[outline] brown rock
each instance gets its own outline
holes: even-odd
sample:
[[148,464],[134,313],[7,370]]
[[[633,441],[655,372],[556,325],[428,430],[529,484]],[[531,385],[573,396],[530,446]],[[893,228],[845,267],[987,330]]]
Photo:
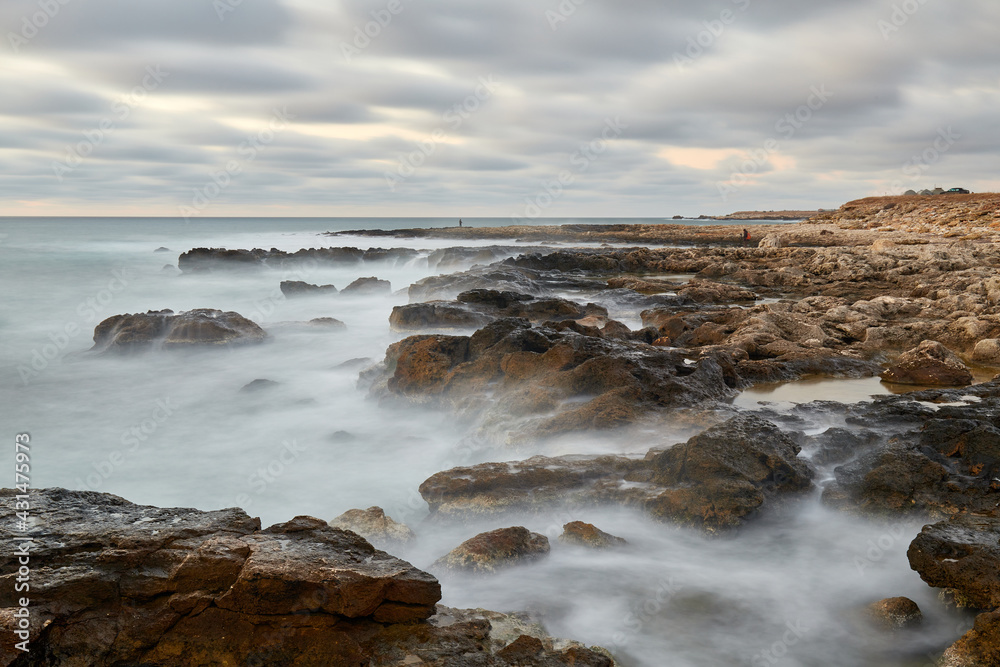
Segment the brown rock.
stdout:
[[907,553],[911,568],[917,571],[923,580],[932,586],[948,589],[959,606],[990,610],[1000,607],[1000,517],[960,514],[942,522],[926,526],[911,543]]
[[980,614],[976,619],[973,628],[954,644],[946,650],[939,663],[939,667],[1000,667],[1000,612]]
[[992,338],[981,340],[977,342],[974,348],[972,357],[975,362],[992,366],[1000,366],[1000,339]]
[[533,533],[522,527],[512,527],[482,533],[464,542],[446,555],[436,561],[435,565],[448,569],[479,573],[490,573],[503,568],[537,559],[548,554],[550,549],[548,539],[543,535]]
[[869,617],[878,628],[885,630],[895,630],[919,625],[922,620],[922,613],[915,602],[905,597],[897,597],[880,600],[869,605],[866,609]]
[[391,285],[389,281],[381,280],[376,277],[362,277],[354,281],[344,288],[341,293],[347,295],[376,295],[389,294],[391,291]]
[[316,295],[331,295],[339,293],[337,289],[334,285],[318,285],[307,283],[303,281],[282,281],[280,284],[280,289],[283,295],[287,298],[292,298]]
[[624,539],[607,533],[588,523],[577,521],[565,524],[563,533],[558,538],[561,543],[570,544],[598,549],[604,549],[624,546],[629,543]]
[[895,363],[882,373],[881,378],[886,382],[900,384],[934,386],[965,386],[972,383],[973,377],[969,370],[954,353],[936,341],[925,340],[916,347],[900,356]]
[[165,348],[178,348],[201,345],[216,345],[254,343],[263,341],[267,334],[255,323],[234,312],[225,312],[209,309],[196,309],[177,314],[170,310],[150,311],[144,314],[127,314],[110,317],[98,324],[94,332],[94,350],[124,352],[146,349],[159,345]]
[[415,540],[416,536],[407,525],[399,523],[388,517],[380,507],[374,506],[365,510],[351,509],[329,522],[331,526],[345,530],[349,530],[361,536],[377,547],[382,548],[396,547],[408,544]]

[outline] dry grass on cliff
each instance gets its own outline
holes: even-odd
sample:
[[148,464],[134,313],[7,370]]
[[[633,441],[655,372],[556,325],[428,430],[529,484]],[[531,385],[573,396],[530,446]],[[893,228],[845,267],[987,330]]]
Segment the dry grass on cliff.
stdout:
[[822,213],[810,219],[811,223],[835,224],[844,229],[889,229],[900,231],[943,234],[947,236],[964,236],[979,233],[1000,233],[1000,193],[983,193],[965,195],[958,194],[950,195],[870,197],[849,202],[836,211]]

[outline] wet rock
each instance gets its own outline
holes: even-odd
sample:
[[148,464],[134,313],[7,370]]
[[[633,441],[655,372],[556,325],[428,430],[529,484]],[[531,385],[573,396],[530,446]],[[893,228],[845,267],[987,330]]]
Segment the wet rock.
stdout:
[[324,295],[330,295],[339,293],[337,289],[334,285],[317,285],[308,283],[301,281],[282,281],[280,284],[280,289],[283,295],[287,298],[293,298],[305,296]]
[[396,306],[390,316],[390,325],[397,330],[410,330],[428,328],[457,328],[480,327],[497,319],[510,317],[523,318],[536,323],[572,320],[586,320],[591,326],[604,325],[607,321],[607,309],[594,304],[580,305],[570,300],[559,298],[540,298],[529,295],[506,291],[479,289],[460,293],[455,302],[435,301]]
[[535,457],[515,463],[491,463],[439,472],[420,485],[420,492],[434,515],[456,517],[517,511],[544,512],[555,502],[569,502],[584,505],[618,504],[642,507],[654,517],[664,521],[697,526],[709,532],[739,526],[761,510],[801,494],[812,487],[812,473],[806,463],[796,458],[800,448],[774,424],[753,415],[739,415],[665,451],[654,448],[642,459],[620,456],[590,457]]
[[255,323],[234,312],[225,312],[209,309],[196,309],[176,314],[172,310],[152,311],[145,313],[118,315],[106,319],[96,326],[94,334],[94,351],[131,351],[158,346],[165,348],[179,348],[192,346],[254,343],[263,341],[267,334]]
[[876,627],[883,630],[895,630],[917,626],[921,623],[923,617],[918,605],[907,597],[895,597],[877,601],[867,606],[866,610],[869,618]]
[[463,303],[495,308],[499,311],[506,309],[516,304],[534,300],[535,296],[508,291],[489,289],[473,289],[457,294],[456,300]]
[[478,573],[492,573],[499,569],[536,560],[548,554],[550,549],[548,539],[543,535],[533,533],[522,527],[511,527],[482,533],[464,542],[446,555],[436,561],[435,565],[446,569]]
[[628,277],[616,277],[608,280],[607,285],[609,289],[625,289],[632,290],[641,294],[650,295],[661,294],[667,292],[671,292],[682,286],[681,283],[671,281],[655,279],[643,279]]
[[256,379],[240,388],[240,393],[254,393],[271,389],[281,385],[281,383],[267,379]]
[[993,366],[1000,366],[1000,339],[992,338],[978,341],[974,347],[972,357],[975,362],[982,364]]
[[[61,489],[32,490],[31,555],[33,574],[31,594],[33,655],[44,656],[46,664],[111,666],[125,664],[160,666],[212,662],[217,655],[232,664],[359,665],[369,662],[368,642],[377,634],[398,626],[415,627],[434,614],[441,587],[433,577],[375,548],[355,534],[334,528],[318,519],[303,516],[261,531],[259,522],[238,509],[203,512],[191,509],[165,509],[136,505],[113,495]],[[18,565],[13,548],[0,555],[4,575],[0,606],[6,610],[16,606],[13,581]],[[15,490],[0,490],[0,539],[14,545]],[[4,665],[14,660],[9,643],[4,643]]]
[[432,301],[423,303],[402,305],[394,307],[389,318],[390,326],[395,330],[415,330],[431,328],[478,328],[488,323],[492,319],[486,315],[462,306],[453,304],[449,302]]
[[220,269],[253,268],[267,267],[276,269],[323,264],[348,265],[370,262],[386,262],[397,265],[404,264],[416,258],[420,254],[417,250],[406,248],[394,248],[390,249],[372,248],[366,250],[350,247],[331,247],[302,249],[294,252],[288,252],[272,248],[268,250],[256,248],[251,250],[215,248],[196,248],[182,254],[179,258],[179,268],[186,273],[197,273]]
[[382,295],[391,293],[391,285],[389,281],[381,280],[375,277],[363,277],[354,281],[342,290],[342,294],[359,295]]
[[558,538],[561,543],[569,544],[597,549],[604,549],[624,546],[629,543],[624,539],[602,531],[592,524],[576,521],[565,524],[563,533]]
[[954,644],[946,650],[939,663],[939,667],[1000,667],[1000,612],[979,614],[976,619],[973,628]]
[[911,543],[907,553],[911,568],[917,571],[923,580],[932,586],[947,589],[959,606],[985,610],[1000,608],[1000,518],[994,511],[993,516],[960,514],[942,522],[926,526]]
[[864,430],[859,432],[837,427],[833,427],[810,439],[814,449],[811,461],[815,464],[821,466],[845,462],[866,450],[873,448],[880,440],[878,434],[869,430]]
[[366,510],[354,509],[347,511],[329,522],[331,526],[354,532],[363,537],[378,548],[385,548],[403,546],[413,542],[417,537],[407,525],[395,521],[386,515],[381,507],[373,506]]
[[745,288],[734,285],[713,282],[706,280],[694,280],[676,289],[678,295],[698,304],[710,303],[714,304],[748,302],[756,301],[759,297],[753,292]]
[[332,329],[345,329],[347,325],[341,320],[331,317],[321,317],[317,318],[314,318],[308,321],[308,324],[313,326]]
[[370,378],[373,394],[403,397],[412,402],[448,400],[455,408],[472,410],[494,426],[498,435],[506,428],[517,428],[521,434],[547,435],[576,430],[613,427],[633,422],[642,414],[657,407],[691,405],[732,395],[724,370],[714,358],[705,355],[694,364],[685,364],[683,353],[622,340],[607,339],[548,327],[532,327],[525,319],[507,318],[498,320],[469,336],[424,335],[411,337],[389,346],[382,369]]
[[925,340],[917,347],[905,353],[881,375],[883,381],[898,384],[933,386],[964,386],[972,383],[973,377],[967,366],[952,352],[936,341]]

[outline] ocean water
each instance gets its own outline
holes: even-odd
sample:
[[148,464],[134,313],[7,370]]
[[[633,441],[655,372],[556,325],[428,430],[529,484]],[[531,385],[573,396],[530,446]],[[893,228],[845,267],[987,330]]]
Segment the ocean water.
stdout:
[[[240,505],[266,525],[304,514],[330,519],[349,509],[379,505],[418,532],[418,542],[396,553],[423,568],[476,532],[519,523],[551,537],[552,556],[539,563],[477,580],[441,574],[445,604],[510,611],[528,609],[542,613],[555,634],[613,648],[625,665],[912,665],[920,665],[962,633],[969,620],[940,609],[931,590],[908,567],[904,553],[920,524],[874,525],[824,510],[816,500],[787,515],[772,517],[734,537],[708,539],[697,533],[655,524],[634,511],[562,507],[545,514],[444,526],[430,521],[417,488],[431,474],[454,466],[556,453],[596,454],[646,449],[609,433],[511,452],[469,442],[469,426],[446,411],[382,405],[356,386],[359,369],[383,357],[386,347],[404,336],[390,331],[387,320],[393,306],[407,302],[406,286],[439,272],[423,254],[404,265],[385,264],[181,275],[175,268],[178,254],[195,247],[296,249],[321,246],[408,247],[429,251],[455,244],[439,240],[318,236],[322,231],[455,225],[451,219],[201,219],[1,218],[0,229],[0,408],[7,439],[23,431],[32,435],[32,486],[101,490],[144,504],[215,509]],[[113,356],[91,354],[93,328],[107,316],[165,308],[234,310],[255,320],[271,333],[269,342],[254,346]],[[928,619],[920,632],[888,638],[871,635],[858,626],[856,608],[868,602],[901,594],[919,602]],[[393,294],[383,297],[319,297],[285,300],[277,286],[286,279],[342,286],[369,274],[392,282]],[[629,540],[629,550],[598,554],[559,547],[555,539],[565,521],[586,520]],[[348,324],[343,331],[301,325],[316,317],[334,317]],[[280,383],[265,391],[245,392],[240,389],[257,378]],[[869,382],[837,396],[879,391]],[[508,220],[465,220],[470,225],[506,224]],[[544,225],[589,221],[543,220]]]

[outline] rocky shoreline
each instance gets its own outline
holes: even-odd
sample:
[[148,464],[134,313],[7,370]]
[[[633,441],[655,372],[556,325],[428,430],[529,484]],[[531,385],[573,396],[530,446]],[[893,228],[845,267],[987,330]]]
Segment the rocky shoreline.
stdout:
[[[351,263],[374,275],[346,288],[286,281],[279,286],[286,298],[344,300],[391,291],[378,268],[419,260],[443,272],[407,286],[386,324],[400,335],[382,359],[359,372],[358,388],[385,408],[417,404],[459,418],[475,440],[513,454],[523,445],[612,432],[631,447],[620,455],[508,457],[439,471],[419,486],[432,523],[456,524],[486,518],[496,528],[458,545],[443,545],[431,571],[467,571],[479,576],[547,558],[550,550],[588,545],[624,550],[626,541],[589,524],[571,522],[557,544],[516,524],[520,518],[561,506],[635,508],[656,522],[728,539],[780,512],[818,497],[825,507],[873,521],[924,520],[928,524],[910,544],[908,562],[924,581],[942,591],[942,604],[976,611],[976,625],[939,658],[948,667],[1000,666],[1000,378],[973,384],[1000,372],[1000,250],[989,199],[961,196],[950,201],[856,201],[802,223],[754,226],[753,244],[743,245],[740,226],[623,225],[435,229],[345,232],[381,238],[429,238],[492,243],[441,250],[322,248],[289,253],[271,249],[192,249],[178,260],[185,281],[222,269],[264,271],[310,263]],[[209,512],[141,507],[107,494],[48,489],[32,494],[45,576],[32,637],[50,664],[176,664],[178,654],[201,656],[186,664],[393,665],[613,665],[609,652],[553,639],[524,617],[442,608],[437,578],[371,545],[402,549],[414,534],[376,507],[348,512],[331,522],[304,516],[266,529],[239,509]],[[265,342],[269,333],[237,313],[202,309],[181,313],[159,311],[109,318],[95,330],[95,353]],[[732,397],[755,384],[814,378],[872,378],[881,375],[899,394],[851,404],[822,401],[783,411],[766,405],[750,410],[734,407]],[[893,598],[872,603],[873,624],[899,628],[919,621],[913,601]],[[3,575],[4,625],[14,625],[11,575]],[[9,531],[14,495],[3,492],[3,529]],[[38,665],[7,651],[2,665]],[[927,206],[939,206],[935,219],[910,220]]]

